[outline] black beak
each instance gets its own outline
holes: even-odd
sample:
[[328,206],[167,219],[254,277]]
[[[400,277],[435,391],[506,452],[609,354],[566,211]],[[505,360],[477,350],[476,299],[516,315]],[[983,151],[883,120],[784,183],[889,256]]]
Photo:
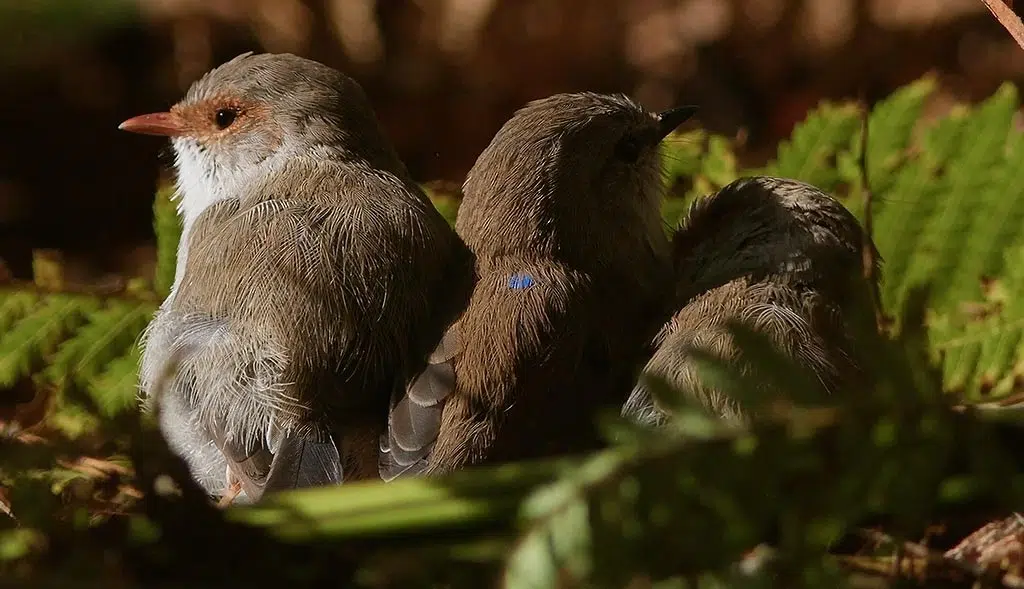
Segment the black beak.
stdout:
[[657,114],[659,125],[659,141],[676,129],[680,125],[694,116],[698,110],[698,106],[688,105],[669,109]]

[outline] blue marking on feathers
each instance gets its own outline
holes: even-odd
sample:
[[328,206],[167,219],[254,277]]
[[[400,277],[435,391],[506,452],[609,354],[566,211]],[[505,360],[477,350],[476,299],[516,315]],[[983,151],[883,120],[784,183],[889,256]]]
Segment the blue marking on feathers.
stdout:
[[509,277],[508,288],[519,290],[528,288],[534,284],[534,280],[531,275],[524,273],[516,273]]

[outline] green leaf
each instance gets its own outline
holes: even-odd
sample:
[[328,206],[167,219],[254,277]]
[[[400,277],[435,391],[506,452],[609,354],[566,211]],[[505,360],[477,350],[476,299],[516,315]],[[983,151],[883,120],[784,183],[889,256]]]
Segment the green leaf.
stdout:
[[737,179],[737,161],[732,149],[731,141],[719,135],[711,135],[709,139],[707,152],[702,161],[701,172],[718,190]]
[[524,501],[521,513],[526,522],[527,529],[509,556],[503,576],[503,586],[509,588],[554,588],[560,586],[559,582],[566,575],[575,579],[589,578],[594,573],[594,564],[591,559],[593,549],[590,525],[590,509],[583,493],[590,486],[613,474],[621,466],[622,458],[618,454],[604,453],[593,457],[578,469],[557,482],[541,488]]
[[25,528],[20,528],[16,529],[10,529],[0,530],[0,562],[8,561],[12,561],[28,555],[35,549],[45,544],[45,537],[37,530]]
[[434,206],[441,214],[450,225],[454,226],[456,221],[459,207],[461,203],[461,197],[457,190],[453,189],[443,190],[430,185],[420,185],[421,188]]
[[354,484],[333,488],[306,489],[275,494],[256,505],[232,509],[228,517],[234,521],[269,527],[277,536],[294,539],[307,539],[327,535],[337,538],[388,533],[399,530],[428,533],[439,526],[452,525],[471,525],[513,517],[520,501],[537,485],[549,481],[566,467],[565,459],[533,463],[511,464],[483,469],[488,475],[476,478],[469,472],[452,474],[442,486],[427,478],[405,478],[386,485]]
[[157,191],[154,202],[154,228],[157,246],[157,261],[154,279],[154,287],[158,295],[163,298],[168,295],[173,284],[175,277],[178,249],[178,244],[181,236],[182,228],[181,221],[175,204],[172,199],[175,190],[173,186],[161,186]]

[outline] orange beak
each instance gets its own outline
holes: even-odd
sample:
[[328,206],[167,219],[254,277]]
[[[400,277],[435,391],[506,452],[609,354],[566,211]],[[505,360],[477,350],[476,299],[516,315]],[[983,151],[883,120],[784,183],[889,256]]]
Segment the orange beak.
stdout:
[[171,137],[176,137],[184,134],[184,128],[178,116],[170,112],[161,112],[141,115],[131,118],[121,123],[118,128],[122,130],[135,133]]

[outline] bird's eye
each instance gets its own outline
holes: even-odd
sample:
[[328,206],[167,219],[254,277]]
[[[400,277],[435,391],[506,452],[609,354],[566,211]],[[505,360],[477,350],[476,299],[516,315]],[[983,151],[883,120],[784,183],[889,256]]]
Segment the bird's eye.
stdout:
[[615,146],[615,154],[621,160],[628,163],[633,163],[637,161],[643,148],[642,142],[635,136],[631,134],[627,134],[618,141]]
[[215,123],[218,128],[223,130],[230,126],[235,120],[238,114],[237,110],[233,108],[219,108],[215,114]]

